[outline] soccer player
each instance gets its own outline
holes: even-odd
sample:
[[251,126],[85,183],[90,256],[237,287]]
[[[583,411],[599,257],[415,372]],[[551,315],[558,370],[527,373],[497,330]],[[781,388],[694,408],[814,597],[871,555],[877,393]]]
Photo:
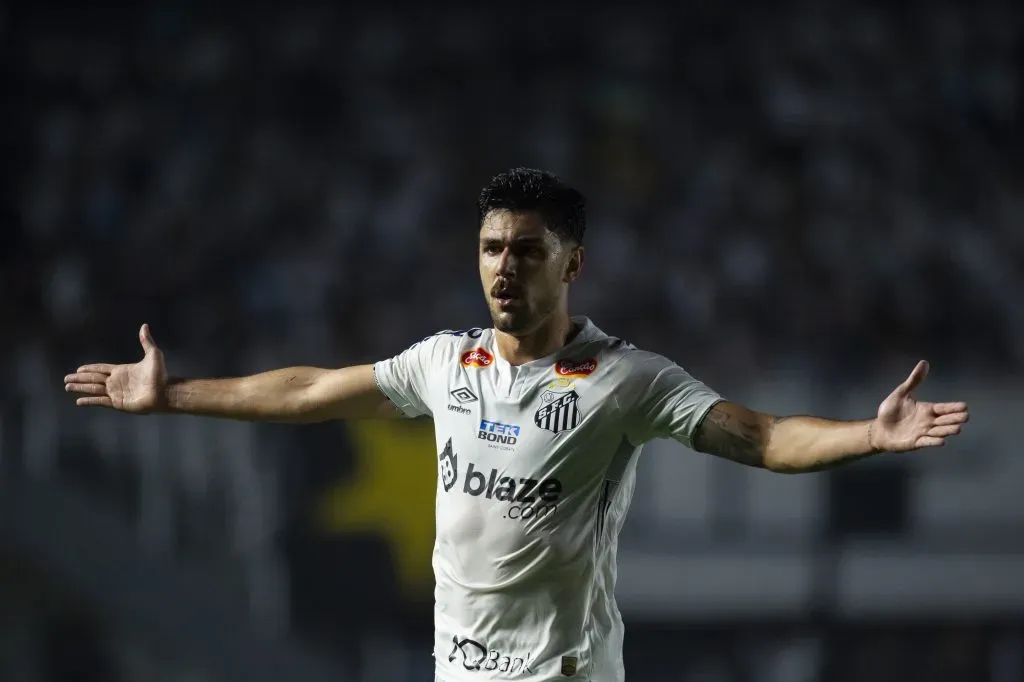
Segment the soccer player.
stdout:
[[923,360],[881,403],[874,418],[842,422],[808,416],[772,416],[726,400],[670,360],[602,332],[588,317],[569,315],[568,292],[584,266],[585,197],[548,172],[516,168],[495,177],[479,195],[479,271],[493,327],[439,332],[378,363],[334,369],[291,367],[240,378],[176,379],[167,376],[163,356],[146,324],[138,332],[145,357],[135,364],[88,364],[64,378],[67,391],[79,394],[77,405],[107,407],[131,413],[171,412],[251,420],[290,421],[432,417],[436,432],[435,663],[439,682],[473,682],[489,679],[553,682],[569,678],[594,682],[621,682],[625,676],[622,658],[623,623],[614,598],[617,538],[633,493],[638,455],[645,441],[670,437],[697,451],[781,473],[813,472],[877,453],[941,446],[969,420],[966,404],[920,402],[912,395],[929,371]]

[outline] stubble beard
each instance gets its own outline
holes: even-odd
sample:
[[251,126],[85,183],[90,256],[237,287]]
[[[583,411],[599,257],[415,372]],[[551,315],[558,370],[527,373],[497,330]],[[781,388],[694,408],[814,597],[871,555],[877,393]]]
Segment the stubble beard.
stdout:
[[503,311],[499,309],[491,308],[492,322],[496,330],[516,336],[528,334],[536,329],[544,319],[552,314],[557,307],[557,300],[553,299],[549,301],[543,301],[512,311]]
[[495,329],[499,331],[511,334],[522,333],[528,331],[533,316],[527,311],[508,312],[492,310],[492,321]]

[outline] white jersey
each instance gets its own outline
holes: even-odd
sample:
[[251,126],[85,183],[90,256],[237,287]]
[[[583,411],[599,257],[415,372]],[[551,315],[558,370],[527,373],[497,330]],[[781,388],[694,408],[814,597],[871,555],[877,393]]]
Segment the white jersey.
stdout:
[[497,353],[494,329],[441,332],[374,366],[378,387],[409,417],[433,417],[437,444],[436,535],[432,561],[435,578],[435,657],[437,679],[443,682],[475,682],[486,680],[621,682],[625,677],[622,659],[623,624],[614,598],[617,539],[634,490],[637,457],[643,442],[660,437],[674,438],[688,446],[701,419],[721,397],[668,359],[604,334],[586,317],[574,317],[581,330],[570,343],[550,356],[513,367]]

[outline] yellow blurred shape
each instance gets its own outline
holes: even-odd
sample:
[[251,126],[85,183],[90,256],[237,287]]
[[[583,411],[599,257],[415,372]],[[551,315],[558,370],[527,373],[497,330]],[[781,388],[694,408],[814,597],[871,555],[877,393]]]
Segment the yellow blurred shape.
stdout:
[[433,424],[432,420],[398,421],[349,421],[347,425],[356,455],[355,478],[333,486],[318,502],[315,512],[319,525],[328,532],[380,532],[390,544],[402,590],[406,597],[417,599],[429,597],[433,587],[431,559],[435,531],[434,508],[437,473]]

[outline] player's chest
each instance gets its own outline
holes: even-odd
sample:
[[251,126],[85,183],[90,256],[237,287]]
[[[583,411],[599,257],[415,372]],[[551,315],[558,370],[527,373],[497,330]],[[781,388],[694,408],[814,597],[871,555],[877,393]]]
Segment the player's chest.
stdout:
[[436,396],[442,410],[435,410],[435,423],[449,432],[449,436],[464,443],[468,437],[487,450],[510,453],[526,450],[551,451],[568,442],[585,440],[598,435],[604,426],[617,421],[612,418],[618,406],[607,398],[607,391],[585,367],[577,372],[578,376],[561,376],[555,368],[535,368],[501,371],[497,367],[482,368],[459,366],[450,371],[444,395]]

